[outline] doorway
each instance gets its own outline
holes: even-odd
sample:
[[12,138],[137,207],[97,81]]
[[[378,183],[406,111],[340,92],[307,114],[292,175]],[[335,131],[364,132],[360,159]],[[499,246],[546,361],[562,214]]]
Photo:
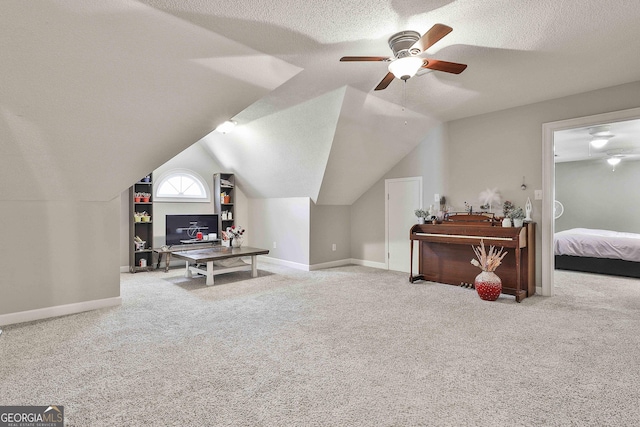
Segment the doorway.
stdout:
[[555,153],[554,134],[558,131],[576,128],[636,119],[640,119],[640,108],[626,110],[548,123],[543,124],[542,158],[543,168],[542,232],[542,258],[541,262],[542,272],[542,296],[553,296],[554,292],[554,222],[555,184]]
[[[410,273],[410,241],[409,236],[411,227],[416,224],[415,209],[422,208],[423,194],[422,177],[412,177],[408,178],[390,179],[385,180],[385,207],[386,263],[387,269]],[[414,251],[414,266],[417,262],[417,251]]]

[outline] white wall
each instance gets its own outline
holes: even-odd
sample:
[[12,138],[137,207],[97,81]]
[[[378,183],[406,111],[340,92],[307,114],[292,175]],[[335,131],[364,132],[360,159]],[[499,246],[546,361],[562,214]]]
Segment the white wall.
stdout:
[[423,199],[425,208],[434,203],[434,194],[446,195],[447,154],[446,133],[446,125],[440,125],[429,132],[421,143],[410,153],[389,171],[351,206],[351,255],[354,259],[381,263],[385,263],[385,179],[419,176],[423,176]]
[[0,259],[0,269],[3,273],[0,297],[0,315],[116,297],[120,295],[118,264],[118,249],[120,198],[105,202],[58,201],[0,201],[0,210],[2,214],[4,251]]
[[[343,260],[347,260],[351,258],[350,206],[328,205],[317,205],[311,202],[310,221],[310,265],[314,265]],[[336,251],[333,250],[333,244],[336,244]]]
[[[269,249],[269,257],[286,261],[304,266],[308,266],[310,262],[310,198],[279,198],[275,199],[248,199],[248,221],[247,232],[249,236],[248,244],[255,247]],[[275,241],[277,248],[272,248]]]
[[627,232],[640,233],[640,197],[636,191],[632,191],[640,182],[640,161],[622,161],[613,172],[612,167],[603,159],[586,161],[557,163],[555,167],[556,177],[556,199],[564,205],[564,214],[555,221],[555,232],[577,227],[612,230]]

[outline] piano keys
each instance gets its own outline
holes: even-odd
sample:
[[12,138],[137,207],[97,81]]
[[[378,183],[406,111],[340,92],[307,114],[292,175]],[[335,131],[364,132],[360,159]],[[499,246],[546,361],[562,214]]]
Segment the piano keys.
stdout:
[[[515,296],[517,303],[535,293],[535,223],[528,223],[521,227],[504,227],[496,226],[494,221],[479,222],[469,221],[459,221],[439,224],[417,224],[410,229],[411,263],[410,282],[423,280],[460,286],[461,284],[472,283],[481,270],[469,263],[475,257],[472,246],[479,246],[481,239],[487,247],[491,245],[504,248],[508,252],[495,272],[502,279],[503,293]],[[418,274],[413,276],[413,262],[414,242],[417,242],[419,257]]]

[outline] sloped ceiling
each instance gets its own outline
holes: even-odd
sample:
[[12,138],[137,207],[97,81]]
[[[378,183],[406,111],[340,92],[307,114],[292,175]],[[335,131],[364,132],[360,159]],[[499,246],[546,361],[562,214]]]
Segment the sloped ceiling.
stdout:
[[349,205],[354,202],[389,170],[419,144],[430,128],[439,123],[434,120],[354,89],[349,88],[341,108],[340,115],[318,198],[316,204]]
[[[131,183],[209,133],[221,121],[233,117],[239,124],[238,133],[208,137],[201,142],[223,164],[227,164],[252,197],[308,196],[324,204],[349,204],[402,153],[418,144],[432,124],[640,80],[640,39],[637,35],[640,7],[627,0],[565,2],[550,0],[524,2],[440,0],[325,0],[314,2],[249,0],[241,2],[194,0],[41,0],[37,6],[22,0],[0,1],[0,78],[0,177],[3,181],[2,199],[60,199],[103,200],[114,197]],[[460,76],[434,72],[410,79],[405,85],[395,80],[385,91],[372,91],[388,70],[385,62],[339,63],[343,55],[390,55],[387,38],[398,30],[426,31],[437,22],[450,25],[455,30],[423,55],[470,65]]]
[[230,135],[212,132],[200,141],[226,170],[237,174],[238,183],[249,197],[267,198],[290,197],[309,197],[319,204],[348,205],[352,203],[392,167],[414,148],[436,121],[352,88],[343,87],[303,103],[240,125]]
[[211,131],[217,122],[238,113],[299,72],[300,68],[259,52],[188,22],[133,1],[70,0],[40,1],[37,6],[28,2],[8,0],[0,2],[0,34],[2,58],[0,62],[0,179],[4,185],[0,197],[5,200],[110,200],[137,180]]
[[259,198],[302,197],[317,198],[325,168],[333,140],[345,89],[342,88],[319,97],[239,126],[232,133],[224,135],[213,131],[200,141],[226,171],[237,173],[236,180],[247,196]]

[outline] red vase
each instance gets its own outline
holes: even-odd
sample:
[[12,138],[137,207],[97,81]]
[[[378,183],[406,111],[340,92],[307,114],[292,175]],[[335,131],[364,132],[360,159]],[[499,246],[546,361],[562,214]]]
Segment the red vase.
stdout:
[[478,275],[477,275],[474,282],[476,291],[481,299],[489,301],[493,301],[497,300],[502,290],[502,286],[501,279],[493,272],[483,271]]

